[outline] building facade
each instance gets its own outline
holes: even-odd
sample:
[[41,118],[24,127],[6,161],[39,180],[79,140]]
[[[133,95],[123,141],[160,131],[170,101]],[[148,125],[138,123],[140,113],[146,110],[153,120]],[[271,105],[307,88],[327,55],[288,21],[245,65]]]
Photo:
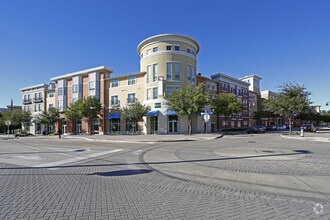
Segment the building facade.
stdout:
[[32,118],[30,122],[25,122],[22,128],[33,134],[41,134],[44,130],[45,129],[44,125],[38,123],[38,117],[42,112],[42,111],[46,110],[46,100],[48,88],[49,84],[40,84],[23,88],[20,89],[20,90],[22,94],[22,110],[31,112],[32,116]]
[[[204,82],[210,92],[211,98],[220,93],[232,93],[242,102],[243,108],[241,113],[231,117],[226,127],[237,128],[247,127],[255,124],[251,119],[251,113],[257,109],[260,94],[259,83],[261,78],[254,75],[238,79],[221,73],[213,75],[209,78],[197,74],[197,56],[199,52],[199,44],[193,39],[189,37],[175,34],[163,34],[144,39],[137,47],[137,52],[140,59],[140,68],[139,72],[115,76],[110,68],[102,66],[61,75],[51,78],[51,83],[34,86],[21,89],[23,97],[23,109],[32,112],[53,108],[59,109],[62,118],[56,126],[50,129],[55,132],[61,129],[63,133],[77,134],[81,133],[112,134],[128,134],[138,131],[144,134],[167,134],[188,133],[188,122],[187,117],[179,116],[176,112],[169,110],[166,99],[173,91],[185,88],[189,85],[196,85]],[[67,120],[64,115],[67,108],[78,100],[90,96],[95,97],[101,101],[102,110],[97,118],[91,120],[91,128],[84,119]],[[225,121],[223,116],[211,115],[210,123],[205,123],[201,114],[192,117],[192,132],[216,132],[225,127]],[[121,120],[121,111],[123,107],[127,106],[139,102],[150,108],[141,123],[137,123]],[[206,106],[204,110],[211,112],[210,106]]]

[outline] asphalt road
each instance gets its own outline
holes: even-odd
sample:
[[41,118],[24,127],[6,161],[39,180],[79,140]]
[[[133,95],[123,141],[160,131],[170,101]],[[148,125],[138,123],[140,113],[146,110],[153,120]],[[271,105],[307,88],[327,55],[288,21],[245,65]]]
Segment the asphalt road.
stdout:
[[277,134],[260,134],[255,135],[236,135],[214,140],[167,142],[159,143],[130,141],[124,136],[119,142],[95,141],[82,138],[70,139],[40,138],[24,138],[0,141],[0,219],[330,219],[330,183],[330,147],[328,142],[302,141],[282,138]]

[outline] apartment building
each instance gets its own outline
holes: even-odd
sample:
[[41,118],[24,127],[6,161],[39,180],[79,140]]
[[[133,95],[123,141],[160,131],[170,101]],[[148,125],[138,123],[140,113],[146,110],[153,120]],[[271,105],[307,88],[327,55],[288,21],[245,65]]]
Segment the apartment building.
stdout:
[[222,73],[218,73],[218,74],[211,75],[211,79],[212,79],[218,82],[218,93],[229,93],[235,95],[242,103],[243,107],[242,112],[236,115],[233,115],[226,121],[224,116],[222,115],[219,116],[219,122],[220,124],[218,125],[219,129],[227,127],[231,128],[235,128],[248,127],[249,125],[249,86],[250,84],[241,80],[227,75]]
[[246,76],[239,79],[250,84],[249,87],[249,126],[257,125],[257,121],[254,118],[254,113],[258,111],[260,109],[261,101],[260,82],[262,78],[254,74],[252,75]]
[[25,122],[23,126],[23,129],[25,129],[29,132],[33,134],[39,134],[43,132],[44,130],[44,126],[40,124],[37,123],[38,115],[40,115],[46,108],[46,101],[48,86],[50,85],[46,84],[40,84],[36,85],[22,88],[20,90],[22,94],[22,110],[26,111],[30,111],[32,115],[32,120],[29,122]]
[[[60,109],[61,121],[49,129],[56,130],[61,129],[63,133],[77,134],[82,133],[113,134],[125,134],[137,131],[146,134],[165,134],[188,133],[188,122],[187,117],[179,116],[176,112],[169,109],[167,104],[166,97],[176,90],[201,83],[205,83],[212,97],[219,93],[231,93],[235,95],[242,101],[243,107],[242,113],[231,117],[227,126],[234,128],[247,127],[253,124],[250,120],[251,112],[256,110],[258,99],[260,77],[254,75],[238,79],[221,73],[213,75],[209,78],[197,73],[197,56],[199,52],[199,44],[193,39],[186,36],[171,34],[163,34],[144,39],[137,47],[137,52],[140,59],[140,72],[117,75],[114,75],[110,68],[102,66],[60,75],[52,78],[49,85],[45,84],[29,87],[22,89],[23,101],[23,109],[32,111],[54,108]],[[91,126],[82,119],[68,120],[64,117],[66,109],[78,100],[89,96],[95,97],[99,99],[102,105],[102,110],[96,119],[92,119]],[[210,123],[205,123],[201,114],[196,114],[192,119],[192,132],[215,132],[225,126],[224,116],[211,115]],[[121,109],[131,104],[138,102],[150,107],[142,122],[137,123],[121,120]],[[41,95],[34,95],[38,90],[43,91]],[[206,111],[211,112],[210,106],[206,106]],[[34,106],[39,103],[43,103],[42,107]]]
[[[56,131],[61,129],[63,134],[69,133],[74,134],[85,133],[89,134],[92,132],[98,134],[104,134],[104,122],[105,118],[104,109],[107,107],[108,99],[105,86],[105,79],[110,77],[110,73],[114,71],[104,66],[100,66],[93,68],[79,71],[65,74],[51,78],[51,80],[55,85],[53,89],[49,94],[48,98],[50,102],[48,108],[54,107],[60,110],[61,116],[61,120],[56,125]],[[100,117],[92,119],[91,126],[85,121],[83,119],[67,120],[64,113],[70,105],[75,103],[78,100],[85,97],[95,97],[99,99],[103,107],[103,111],[100,113]]]

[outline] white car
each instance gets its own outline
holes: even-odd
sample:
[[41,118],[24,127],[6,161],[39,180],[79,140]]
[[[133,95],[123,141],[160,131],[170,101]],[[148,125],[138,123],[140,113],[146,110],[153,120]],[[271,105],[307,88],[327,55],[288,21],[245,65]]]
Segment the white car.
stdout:
[[279,130],[286,130],[287,129],[286,125],[280,125],[282,126],[277,126],[276,129]]

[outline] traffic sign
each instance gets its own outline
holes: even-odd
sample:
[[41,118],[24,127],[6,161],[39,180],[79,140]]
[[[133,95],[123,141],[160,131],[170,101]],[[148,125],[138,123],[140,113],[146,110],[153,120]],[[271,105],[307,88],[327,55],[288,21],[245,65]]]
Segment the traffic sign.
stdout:
[[11,126],[11,121],[10,120],[6,120],[5,123],[5,125],[9,126],[10,124]]

